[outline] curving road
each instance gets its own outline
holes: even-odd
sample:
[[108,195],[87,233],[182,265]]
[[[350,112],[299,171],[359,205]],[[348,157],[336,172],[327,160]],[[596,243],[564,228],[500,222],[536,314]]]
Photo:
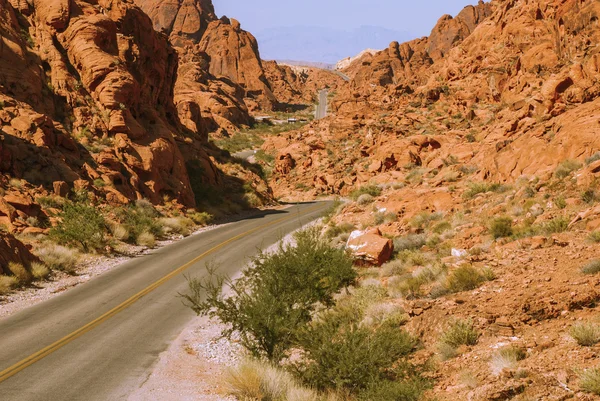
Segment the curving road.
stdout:
[[0,321],[0,399],[4,401],[93,400],[123,400],[146,379],[158,357],[194,316],[192,311],[183,306],[176,294],[186,291],[187,285],[184,275],[200,276],[206,274],[205,263],[212,260],[220,264],[222,273],[233,275],[239,271],[259,247],[273,244],[288,233],[317,218],[330,206],[329,201],[294,205],[284,210],[267,212],[190,237],[128,262],[101,276],[50,300],[27,309]]
[[319,102],[317,106],[315,118],[317,120],[327,117],[328,99],[328,91],[326,90],[321,90],[319,93]]

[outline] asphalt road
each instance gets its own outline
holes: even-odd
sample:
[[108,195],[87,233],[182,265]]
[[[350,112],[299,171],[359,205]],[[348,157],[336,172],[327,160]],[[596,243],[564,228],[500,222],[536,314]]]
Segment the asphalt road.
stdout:
[[206,274],[205,263],[213,260],[221,266],[220,273],[235,275],[259,247],[271,245],[288,233],[317,218],[330,206],[328,202],[295,205],[285,210],[268,212],[190,237],[128,262],[95,279],[74,288],[50,300],[22,311],[0,321],[0,399],[5,401],[123,400],[147,378],[158,356],[177,336],[195,315],[181,303],[178,293],[187,291],[187,283],[184,275],[201,276]]
[[326,117],[327,115],[328,101],[328,91],[326,90],[321,90],[319,93],[319,104],[318,102],[315,118],[316,119],[318,120]]

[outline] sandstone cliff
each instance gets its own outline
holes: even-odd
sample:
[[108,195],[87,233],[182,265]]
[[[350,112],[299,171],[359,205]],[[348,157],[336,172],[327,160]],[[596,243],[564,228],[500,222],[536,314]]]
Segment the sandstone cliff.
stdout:
[[[349,87],[334,99],[332,107],[337,115],[300,133],[276,139],[265,145],[265,149],[280,149],[278,158],[293,161],[295,168],[291,175],[279,174],[273,178],[277,193],[287,193],[301,181],[309,188],[316,188],[315,193],[347,193],[362,183],[402,181],[417,167],[443,175],[463,165],[475,169],[480,179],[511,182],[524,175],[547,179],[561,162],[567,159],[584,160],[600,149],[596,119],[598,92],[597,48],[589,45],[599,37],[596,23],[599,4],[575,1],[547,1],[534,2],[506,0],[467,8],[455,18],[443,17],[429,36],[404,44],[392,43],[389,49],[355,62],[348,71],[354,75]],[[589,182],[594,178],[587,171],[581,182]],[[324,143],[324,149],[311,147],[310,143]]]

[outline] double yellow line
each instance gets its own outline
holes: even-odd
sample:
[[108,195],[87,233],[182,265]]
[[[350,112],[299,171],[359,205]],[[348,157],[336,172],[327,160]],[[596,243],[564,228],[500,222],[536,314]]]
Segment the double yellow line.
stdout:
[[[158,280],[109,311],[59,340],[0,372],[0,383],[15,375],[29,366],[37,362],[93,329],[125,309],[132,305],[140,299],[201,260],[207,256],[228,245],[235,241],[261,230],[277,224],[287,219],[290,219],[296,216],[286,216],[233,237],[212,248]],[[306,210],[304,214],[308,214],[322,207],[320,204]]]

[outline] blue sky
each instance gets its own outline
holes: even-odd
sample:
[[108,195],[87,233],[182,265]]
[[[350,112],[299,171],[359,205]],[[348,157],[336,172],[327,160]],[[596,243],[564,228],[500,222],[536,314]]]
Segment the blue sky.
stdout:
[[441,16],[445,14],[456,15],[465,5],[476,4],[478,0],[294,0],[212,0],[219,16],[225,15],[238,19],[242,24],[243,28],[253,33],[258,33],[267,28],[298,26],[315,26],[339,29],[353,29],[365,25],[376,26],[409,33],[414,37],[426,36]]

